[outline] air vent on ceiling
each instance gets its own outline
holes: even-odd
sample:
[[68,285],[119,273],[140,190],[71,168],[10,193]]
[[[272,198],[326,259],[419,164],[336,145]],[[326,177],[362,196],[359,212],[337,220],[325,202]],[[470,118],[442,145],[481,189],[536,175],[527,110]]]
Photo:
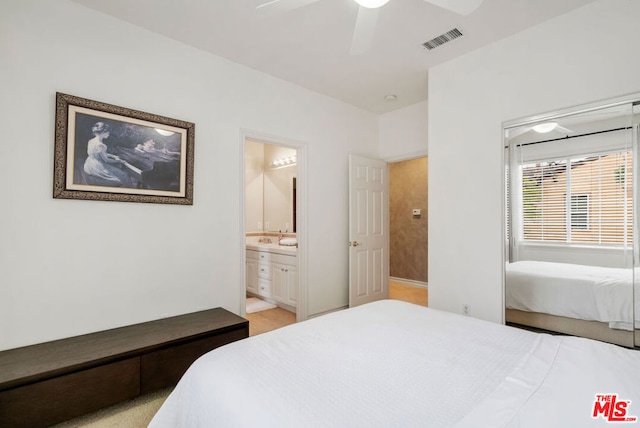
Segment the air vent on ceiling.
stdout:
[[448,42],[462,36],[461,31],[455,28],[422,44],[427,50],[431,50]]

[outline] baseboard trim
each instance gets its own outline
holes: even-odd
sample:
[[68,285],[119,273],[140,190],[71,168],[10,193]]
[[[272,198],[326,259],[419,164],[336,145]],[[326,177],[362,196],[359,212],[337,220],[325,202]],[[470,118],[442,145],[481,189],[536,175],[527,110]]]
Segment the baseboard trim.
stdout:
[[392,282],[404,285],[420,288],[428,289],[428,283],[426,282],[419,281],[401,278],[393,277],[389,277],[389,282]]

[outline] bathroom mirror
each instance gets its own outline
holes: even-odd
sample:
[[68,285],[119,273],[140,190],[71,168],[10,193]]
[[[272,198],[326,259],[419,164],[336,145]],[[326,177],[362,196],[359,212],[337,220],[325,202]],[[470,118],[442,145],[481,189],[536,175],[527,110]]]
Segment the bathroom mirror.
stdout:
[[276,145],[252,141],[247,141],[245,146],[246,224],[246,231],[250,233],[261,232],[286,232],[291,233],[296,231],[295,212],[297,162],[295,149]]
[[510,122],[504,125],[506,234],[505,251],[505,321],[509,324],[526,328],[582,336],[630,347],[640,343],[634,337],[634,329],[639,326],[634,320],[634,293],[634,267],[638,266],[638,224],[635,206],[638,192],[637,137],[637,114],[634,100],[622,100]]

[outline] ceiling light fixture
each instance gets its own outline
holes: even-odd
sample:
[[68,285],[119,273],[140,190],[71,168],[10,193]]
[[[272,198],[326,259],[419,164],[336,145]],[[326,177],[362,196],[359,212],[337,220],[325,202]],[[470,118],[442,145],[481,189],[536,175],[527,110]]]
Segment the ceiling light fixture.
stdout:
[[288,156],[290,157],[286,157],[279,159],[274,160],[271,165],[273,169],[275,169],[296,165],[297,160],[295,156]]
[[535,132],[542,133],[547,133],[555,129],[558,125],[558,123],[554,122],[546,122],[533,126],[532,128]]
[[386,4],[389,0],[355,0],[357,4],[358,4],[363,7],[373,9],[381,7]]

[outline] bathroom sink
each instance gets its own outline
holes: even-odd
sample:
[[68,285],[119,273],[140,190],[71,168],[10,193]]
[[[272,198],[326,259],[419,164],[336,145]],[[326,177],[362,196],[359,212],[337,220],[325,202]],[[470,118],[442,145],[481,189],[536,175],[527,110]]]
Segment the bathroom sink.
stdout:
[[280,245],[283,246],[297,246],[297,240],[296,238],[292,238],[288,237],[290,238],[282,238],[280,241]]
[[254,242],[246,244],[246,248],[261,251],[266,251],[284,254],[297,254],[297,247],[293,246],[288,246],[280,245],[276,242],[270,243],[261,243]]

